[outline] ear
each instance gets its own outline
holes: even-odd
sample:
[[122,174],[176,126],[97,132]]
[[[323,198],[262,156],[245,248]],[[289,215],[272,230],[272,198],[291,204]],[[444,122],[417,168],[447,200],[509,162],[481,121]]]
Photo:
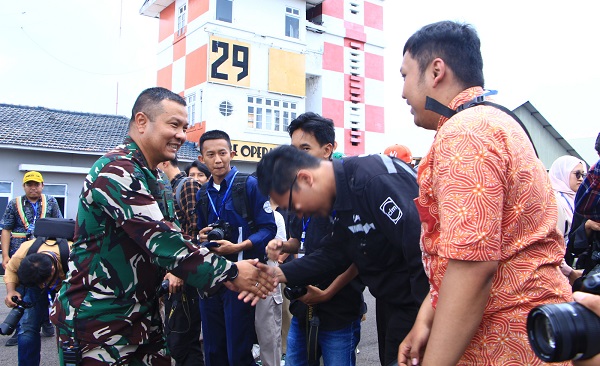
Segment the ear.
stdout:
[[444,61],[440,58],[437,58],[432,61],[431,66],[431,71],[433,75],[433,86],[435,87],[439,85],[443,80],[446,75],[446,66]]
[[330,143],[328,143],[324,146],[325,150],[325,156],[322,158],[330,159],[332,154],[335,149],[335,147]]
[[146,114],[142,112],[138,112],[135,116],[134,121],[134,127],[140,135],[144,133],[147,126],[150,121],[146,115]]
[[231,150],[230,155],[230,157],[233,159],[236,155],[237,157],[237,152],[235,150]]
[[297,174],[297,180],[298,184],[305,184],[310,187],[312,186],[314,182],[314,178],[313,174],[310,170],[306,169],[300,169]]
[[205,163],[203,156],[204,155],[198,155],[198,159],[201,163]]

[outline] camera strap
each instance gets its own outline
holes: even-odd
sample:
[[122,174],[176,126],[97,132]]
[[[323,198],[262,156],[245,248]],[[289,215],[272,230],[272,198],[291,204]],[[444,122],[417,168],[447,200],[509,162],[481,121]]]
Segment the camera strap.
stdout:
[[318,330],[320,323],[319,317],[315,314],[315,310],[314,306],[308,306],[307,327],[307,351],[308,363],[311,364],[319,360],[318,349]]

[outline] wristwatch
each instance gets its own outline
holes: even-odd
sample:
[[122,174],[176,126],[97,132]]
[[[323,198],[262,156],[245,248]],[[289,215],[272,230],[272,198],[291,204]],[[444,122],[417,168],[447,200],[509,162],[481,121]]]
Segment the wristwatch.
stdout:
[[231,267],[230,268],[226,273],[226,281],[231,281],[235,280],[238,276],[239,272],[236,263],[232,263]]

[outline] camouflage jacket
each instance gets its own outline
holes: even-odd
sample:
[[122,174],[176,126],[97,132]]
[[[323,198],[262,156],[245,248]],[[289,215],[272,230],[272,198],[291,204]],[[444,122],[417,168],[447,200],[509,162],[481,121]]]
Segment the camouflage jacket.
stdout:
[[138,146],[128,137],[123,145],[119,146],[101,158],[94,164],[86,178],[80,198],[75,231],[75,241],[70,255],[69,272],[54,304],[52,319],[57,326],[61,335],[67,334],[81,340],[90,347],[101,344],[131,345],[148,343],[148,339],[161,323],[158,314],[157,290],[167,269],[205,294],[219,286],[226,278],[231,262],[211,253],[206,248],[199,249],[184,239],[175,221],[171,189],[166,190],[157,170],[150,170]]

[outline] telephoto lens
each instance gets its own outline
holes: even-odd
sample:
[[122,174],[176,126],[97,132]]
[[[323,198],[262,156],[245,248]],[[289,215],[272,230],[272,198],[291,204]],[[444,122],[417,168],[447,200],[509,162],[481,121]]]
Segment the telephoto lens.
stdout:
[[11,335],[15,329],[20,320],[23,315],[26,308],[31,307],[29,303],[24,302],[20,300],[15,296],[10,299],[18,305],[9,312],[3,323],[0,324],[0,335]]
[[[540,359],[546,362],[559,362],[568,360],[587,359],[600,353],[600,318],[593,312],[577,302],[542,305],[531,310],[527,319],[527,329],[530,343],[533,350]],[[583,291],[600,295],[600,273],[586,278],[583,282]]]

